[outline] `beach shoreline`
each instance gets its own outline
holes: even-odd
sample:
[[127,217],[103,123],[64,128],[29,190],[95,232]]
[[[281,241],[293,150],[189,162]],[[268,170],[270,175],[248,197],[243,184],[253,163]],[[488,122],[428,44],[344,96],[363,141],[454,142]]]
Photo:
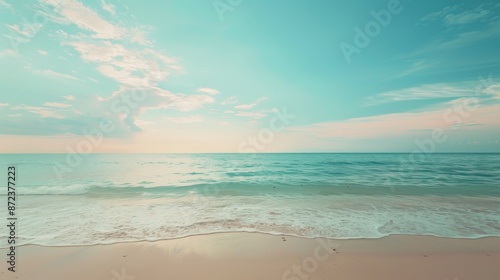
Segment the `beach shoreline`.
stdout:
[[[146,241],[102,245],[51,247],[32,245],[18,246],[16,272],[7,271],[6,266],[1,270],[1,279],[35,279],[40,280],[77,279],[114,279],[118,280],[133,279],[242,279],[357,279],[361,280],[378,279],[467,279],[483,280],[496,279],[500,273],[500,237],[488,237],[476,239],[464,239],[427,236],[395,235],[372,239],[330,239],[316,238],[312,239],[289,236],[257,233],[217,233],[150,242]],[[6,249],[1,249],[4,257]]]

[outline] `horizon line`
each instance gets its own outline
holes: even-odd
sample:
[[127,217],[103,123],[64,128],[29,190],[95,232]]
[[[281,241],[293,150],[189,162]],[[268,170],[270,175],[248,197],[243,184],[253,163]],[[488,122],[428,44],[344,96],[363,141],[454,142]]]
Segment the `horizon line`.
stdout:
[[[410,152],[267,152],[249,153],[227,152],[106,152],[84,153],[67,153],[57,152],[53,153],[49,152],[18,153],[0,153],[0,155],[34,155],[38,154],[42,155],[55,154],[77,154],[81,155],[104,154],[128,154],[132,155],[147,154],[239,154],[244,155],[267,154],[411,154],[416,152],[414,151]],[[500,151],[490,152],[435,152],[431,153],[421,152],[418,153],[429,154],[427,155],[434,154],[500,154]]]

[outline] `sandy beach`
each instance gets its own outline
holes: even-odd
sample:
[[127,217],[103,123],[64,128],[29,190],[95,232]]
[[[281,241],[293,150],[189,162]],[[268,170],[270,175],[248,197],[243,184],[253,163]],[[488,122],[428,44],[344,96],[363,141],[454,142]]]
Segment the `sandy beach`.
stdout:
[[347,279],[351,280],[400,279],[495,280],[500,274],[500,238],[464,239],[441,238],[429,236],[404,236],[396,235],[378,239],[339,240],[323,239],[310,239],[254,233],[226,233],[195,236],[177,239],[152,242],[140,242],[78,247],[62,247],[24,246],[18,247],[18,261],[15,274],[2,268],[1,279],[37,280],[82,279],[142,280],[171,279],[236,279],[240,280],[271,279]]

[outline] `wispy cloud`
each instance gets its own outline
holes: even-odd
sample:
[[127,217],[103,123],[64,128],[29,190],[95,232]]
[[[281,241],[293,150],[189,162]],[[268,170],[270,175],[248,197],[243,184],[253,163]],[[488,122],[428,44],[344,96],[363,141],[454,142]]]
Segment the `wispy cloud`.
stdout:
[[20,106],[15,106],[10,109],[15,110],[20,110],[36,114],[44,118],[48,118],[63,119],[64,117],[60,112],[56,112],[55,110],[44,107],[33,106],[19,105]]
[[[146,36],[145,30],[149,27],[141,26],[129,27],[124,25],[123,21],[112,22],[107,20],[96,10],[76,0],[40,0],[48,9],[43,9],[43,14],[53,23],[63,25],[72,25],[78,28],[76,32],[61,29],[52,34],[58,40],[62,46],[70,46],[78,53],[82,61],[95,66],[95,69],[105,77],[118,82],[119,88],[102,97],[98,96],[78,96],[78,102],[67,103],[55,102],[47,102],[42,106],[29,106],[23,105],[15,106],[13,110],[22,110],[48,118],[61,120],[58,127],[53,121],[44,123],[51,126],[50,131],[54,133],[63,128],[74,133],[83,127],[94,124],[98,118],[109,118],[117,124],[117,133],[128,133],[132,131],[140,131],[141,122],[138,118],[142,112],[149,110],[163,110],[168,109],[187,112],[202,108],[206,105],[215,103],[214,97],[219,91],[209,88],[199,88],[199,94],[188,95],[180,93],[174,93],[164,88],[160,87],[160,83],[166,80],[172,73],[183,73],[183,67],[174,59],[154,49],[151,42]],[[47,69],[43,70],[33,69],[29,63],[25,68],[37,75],[53,78],[62,78],[74,80],[80,80],[77,77]],[[146,100],[125,109],[113,105],[122,104],[122,100],[138,92],[147,96]],[[40,27],[30,28],[21,24],[7,26],[11,31],[21,34],[26,38]],[[105,0],[100,1],[102,10],[112,14],[116,14],[116,8]],[[76,98],[71,95],[63,96],[66,101],[72,101]],[[39,54],[46,55],[47,51],[39,50]],[[195,121],[199,119],[193,118],[189,121]],[[4,54],[10,54],[9,50]]]
[[[149,27],[142,26],[129,28],[117,23],[113,23],[105,19],[95,10],[88,7],[76,0],[39,0],[54,8],[55,12],[51,13],[41,12],[50,20],[59,24],[74,24],[83,30],[91,32],[91,37],[96,39],[111,40],[123,40],[127,39],[131,42],[143,45],[152,45],[151,41],[147,39],[144,31]],[[114,15],[116,14],[116,9],[114,5],[101,1],[101,8]],[[60,30],[57,34],[66,38],[84,38],[85,34],[72,35]]]
[[266,97],[262,97],[260,98],[254,102],[249,104],[243,104],[235,106],[235,109],[244,110],[248,110],[253,108],[263,101],[268,100],[268,98]]
[[130,41],[136,43],[147,46],[149,46],[153,44],[151,40],[147,39],[145,29],[149,29],[148,27],[143,26],[139,27],[132,28],[129,30],[130,36]]
[[101,17],[97,12],[90,8],[75,0],[40,0],[43,2],[52,6],[60,12],[58,13],[68,21],[76,25],[80,28],[94,33],[92,36],[96,38],[105,39],[122,39],[127,36],[127,30],[120,26],[112,24]]
[[491,19],[491,14],[490,9],[494,9],[497,8],[493,5],[480,5],[472,9],[467,10],[463,10],[460,5],[451,5],[446,7],[439,11],[429,14],[422,19],[422,21],[433,21],[437,20],[441,21],[444,25],[449,26],[456,26],[468,24],[473,23],[479,21],[487,20]]
[[414,74],[422,72],[427,69],[430,69],[437,65],[437,62],[432,62],[427,59],[419,59],[411,61],[409,67],[405,70],[401,71],[393,76],[392,75],[390,79],[400,78],[408,76]]
[[4,8],[8,9],[12,8],[12,6],[4,0],[0,0],[0,8]]
[[[98,126],[103,119],[113,123],[114,131],[106,136],[113,137],[122,137],[144,130],[141,126],[149,123],[139,119],[142,113],[148,111],[175,110],[183,112],[190,112],[204,107],[215,102],[214,97],[207,95],[192,95],[176,94],[160,88],[151,88],[145,89],[139,94],[145,98],[140,102],[134,101],[133,95],[138,93],[137,88],[129,87],[122,87],[109,97],[105,98],[97,96],[84,95],[78,97],[78,102],[70,102],[76,99],[70,96],[64,97],[69,103],[55,102],[46,102],[41,106],[30,106],[22,104],[9,109],[27,112],[19,122],[24,124],[22,131],[18,124],[0,132],[2,135],[11,133],[36,135],[57,134],[71,134],[82,135],[86,129]],[[172,119],[172,121],[196,122],[200,119],[196,117],[181,119]],[[128,105],[123,100],[127,100],[133,104]],[[36,129],[32,124],[36,121]],[[36,114],[35,118],[29,114]]]
[[466,11],[461,13],[456,14],[452,13],[446,15],[444,19],[445,24],[449,26],[454,25],[461,25],[471,23],[485,18],[491,13],[487,10],[481,7],[477,7],[477,8],[470,11]]
[[51,70],[45,69],[47,70],[33,70],[33,73],[37,75],[45,76],[51,78],[61,78],[75,80],[81,80],[71,75],[61,73]]
[[203,122],[203,117],[199,115],[195,115],[196,116],[183,117],[179,117],[175,118],[171,117],[166,119],[170,121],[172,121],[171,122],[183,124],[188,123],[196,123]]
[[[261,97],[252,103],[246,104],[241,104],[233,107],[237,110],[225,110],[223,113],[233,115],[239,117],[249,118],[254,120],[259,119],[266,117],[269,113],[276,112],[276,109],[266,109],[256,110],[252,111],[252,109],[262,102],[269,99],[266,97]],[[228,98],[221,103],[223,105],[232,105],[238,103],[237,97],[233,96]]]
[[0,109],[1,107],[5,107],[9,106],[9,103],[0,103]]
[[265,117],[269,114],[275,112],[277,112],[277,109],[269,109],[271,110],[267,110],[249,111],[241,111],[235,112],[231,111],[235,116],[244,117],[255,119],[260,119]]
[[5,49],[7,50],[0,51],[0,57],[9,56],[14,56],[17,54],[11,49]]
[[460,33],[453,39],[446,41],[436,43],[433,47],[437,49],[449,49],[463,46],[478,41],[496,37],[500,36],[500,20],[497,20],[488,24],[486,27],[477,29],[472,31],[468,31]]
[[137,50],[131,50],[119,44],[115,44],[105,40],[104,42],[99,44],[84,42],[69,42],[64,44],[74,47],[80,54],[82,59],[88,62],[95,63],[98,71],[105,76],[114,80],[120,83],[132,86],[154,86],[157,82],[165,80],[170,75],[172,71],[178,72],[180,67],[174,59],[165,56],[151,49]]
[[464,83],[460,85],[436,84],[432,84],[409,88],[381,93],[379,94],[365,99],[364,105],[371,106],[385,103],[402,101],[419,100],[432,99],[461,97],[474,95],[474,83]]
[[[432,13],[422,18],[422,22],[433,21],[439,20],[446,27],[445,32],[453,32],[453,34],[446,36],[442,36],[442,38],[431,43],[427,46],[421,49],[418,53],[440,50],[447,50],[463,46],[468,44],[487,39],[500,36],[500,18],[496,16],[500,7],[497,5],[488,5],[484,4],[470,10],[461,10],[459,5],[445,7],[443,10]],[[467,24],[467,28],[461,28]]]
[[38,50],[37,52],[40,54],[46,56],[44,55],[48,55],[48,52],[43,50]]
[[236,116],[245,117],[253,118],[255,119],[259,119],[264,117],[268,114],[266,112],[262,111],[258,111],[254,112],[239,112],[235,113]]
[[45,106],[57,108],[66,108],[71,107],[71,104],[62,103],[54,102],[47,102],[43,104],[45,105]]
[[465,99],[458,99],[442,104],[437,108],[427,110],[418,112],[409,112],[389,114],[385,114],[360,118],[354,118],[341,121],[325,122],[299,127],[292,127],[287,130],[292,131],[299,132],[304,135],[308,135],[321,138],[345,138],[350,140],[361,139],[377,139],[391,137],[405,136],[410,136],[418,132],[431,131],[435,129],[440,129],[451,130],[453,126],[460,125],[469,130],[485,129],[489,131],[494,131],[500,129],[500,119],[490,117],[498,114],[500,108],[500,104],[487,104],[480,106],[474,111],[461,115],[451,109],[465,103]]
[[116,8],[113,4],[109,3],[107,3],[103,0],[101,0],[101,5],[102,9],[108,12],[113,15],[116,15]]
[[6,26],[10,31],[15,33],[16,35],[12,37],[10,35],[6,35],[7,37],[11,37],[12,40],[21,43],[27,42],[39,32],[43,27],[41,23],[25,21],[23,23],[17,24],[6,25]]
[[207,93],[212,95],[216,95],[220,93],[218,90],[211,88],[199,88],[198,87],[197,92],[203,93]]
[[500,84],[495,84],[490,86],[485,89],[485,92],[491,94],[494,100],[495,99],[500,99]]
[[236,97],[234,96],[232,96],[228,98],[221,102],[222,105],[229,105],[236,104],[238,101]]
[[[167,90],[157,87],[152,87],[148,88],[144,88],[140,91],[146,96],[145,100],[124,111],[127,113],[119,112],[115,112],[112,114],[114,119],[121,124],[135,131],[141,131],[141,128],[137,125],[136,120],[142,112],[150,110],[156,110],[171,109],[183,112],[187,112],[196,110],[202,108],[206,105],[215,103],[215,100],[212,96],[204,95],[193,95],[175,94]],[[100,114],[109,114],[110,109],[114,104],[122,102],[126,97],[136,93],[137,88],[131,87],[122,87],[116,91],[108,98],[97,98],[97,104],[89,103],[88,107],[82,109],[85,111],[92,111],[94,107],[100,108],[104,112]],[[123,114],[123,118],[119,116]]]
[[445,17],[449,14],[457,11],[460,9],[460,5],[449,5],[438,11],[433,12],[429,14],[428,14],[421,19],[421,21],[434,21],[438,20],[443,21]]

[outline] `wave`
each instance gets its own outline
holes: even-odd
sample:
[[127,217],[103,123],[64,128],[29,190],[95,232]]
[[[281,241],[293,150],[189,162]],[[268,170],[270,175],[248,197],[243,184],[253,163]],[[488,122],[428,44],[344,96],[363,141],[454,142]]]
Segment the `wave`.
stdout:
[[[450,185],[369,185],[357,183],[345,183],[319,184],[313,181],[304,180],[300,183],[284,183],[280,181],[264,183],[254,182],[237,182],[201,183],[178,185],[158,185],[150,181],[142,181],[138,183],[126,183],[118,184],[108,183],[99,185],[91,184],[50,185],[36,186],[23,186],[17,187],[17,195],[117,195],[183,195],[195,193],[201,195],[211,196],[224,195],[244,196],[268,194],[273,195],[300,195],[304,196],[315,195],[385,195],[389,196],[400,195],[412,195],[423,196],[427,195],[448,196],[500,196],[500,187],[490,185],[469,187]],[[7,187],[0,187],[0,196],[5,196],[7,192]]]
[[137,196],[96,194],[95,188],[92,195],[36,195],[23,197],[19,201],[19,214],[23,221],[19,237],[19,244],[61,245],[85,245],[147,240],[160,240],[207,233],[244,231],[291,235],[309,238],[321,237],[341,239],[364,238],[376,238],[393,234],[432,235],[447,237],[474,238],[489,236],[500,236],[500,197],[401,196],[343,195],[336,196],[314,195],[284,195],[280,192],[275,194],[243,195],[212,195],[200,196],[198,192],[184,190],[181,195],[145,195]]
[[[75,184],[63,186],[41,186],[17,187],[17,195],[86,195],[91,194],[102,195],[109,194],[114,195],[135,194],[139,195],[150,194],[185,194],[198,193],[208,195],[228,195],[238,193],[242,195],[247,194],[257,193],[263,190],[274,188],[270,187],[264,188],[258,185],[253,185],[238,183],[225,183],[203,184],[198,184],[179,186],[146,186],[153,182],[143,181],[138,185],[127,184],[113,185],[99,185]],[[6,193],[6,187],[0,187],[1,196]]]

